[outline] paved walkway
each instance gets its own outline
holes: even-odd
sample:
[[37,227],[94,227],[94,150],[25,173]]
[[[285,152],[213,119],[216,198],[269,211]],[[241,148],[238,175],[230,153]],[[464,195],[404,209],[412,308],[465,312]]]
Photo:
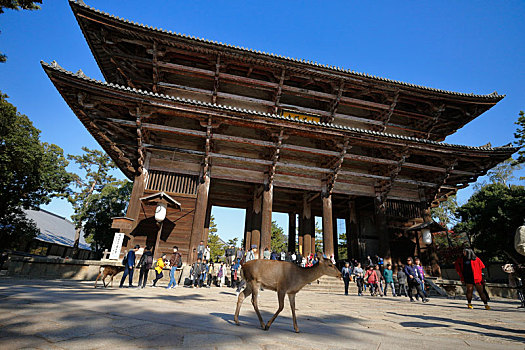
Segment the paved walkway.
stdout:
[[[478,301],[474,310],[467,310],[463,300],[432,299],[429,304],[409,303],[407,298],[372,298],[303,291],[297,295],[298,322],[301,333],[293,333],[289,303],[268,332],[261,330],[250,302],[245,300],[240,318],[241,327],[234,325],[232,320],[236,299],[234,292],[228,288],[195,289],[183,288],[168,290],[163,288],[129,289],[94,289],[90,282],[24,280],[0,279],[0,349],[38,348],[43,349],[99,349],[149,348],[252,349],[404,349],[408,348],[429,349],[525,349],[525,312],[517,309],[517,301],[497,300],[492,303],[493,310],[487,312]],[[260,308],[266,322],[277,308],[276,293],[264,290],[260,295]]]

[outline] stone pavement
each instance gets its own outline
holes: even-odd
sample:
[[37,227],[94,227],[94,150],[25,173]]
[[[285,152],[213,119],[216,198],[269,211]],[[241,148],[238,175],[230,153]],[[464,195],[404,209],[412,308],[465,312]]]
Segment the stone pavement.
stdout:
[[[248,349],[404,349],[408,348],[429,349],[525,349],[525,311],[517,310],[518,302],[499,299],[492,302],[493,311],[483,310],[481,302],[476,302],[474,311],[466,309],[465,301],[435,298],[427,304],[409,303],[407,298],[380,298],[349,296],[340,294],[305,291],[298,293],[296,302],[300,334],[293,333],[290,308],[288,303],[269,331],[261,331],[250,300],[245,301],[240,315],[241,327],[232,322],[236,299],[233,289],[225,288],[197,289],[179,287],[171,291],[163,288],[129,289],[94,289],[92,282],[0,279],[0,349],[38,348],[43,349],[99,349],[153,348]],[[262,291],[259,298],[259,305],[266,322],[277,308],[276,292]]]

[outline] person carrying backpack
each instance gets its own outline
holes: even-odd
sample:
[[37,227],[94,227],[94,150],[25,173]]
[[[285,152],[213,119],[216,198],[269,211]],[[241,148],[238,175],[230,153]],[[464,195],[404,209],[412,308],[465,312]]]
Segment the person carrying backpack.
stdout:
[[167,289],[173,288],[177,287],[176,278],[176,269],[182,267],[182,258],[180,254],[179,252],[178,254],[178,247],[174,245],[173,249],[173,253],[169,260],[170,264],[170,280]]
[[163,273],[162,271],[165,266],[165,264],[166,254],[163,254],[162,257],[157,260],[155,268],[156,278],[153,280],[152,287],[156,287],[156,285],[157,281],[161,279],[163,277]]
[[132,282],[134,269],[135,265],[135,253],[140,249],[140,245],[136,245],[133,250],[132,248],[124,258],[122,262],[125,267],[124,273],[121,279],[120,283],[119,288],[123,288],[123,285],[126,277],[129,275],[129,288],[133,288]]
[[144,252],[139,261],[138,266],[140,270],[139,280],[138,285],[141,289],[145,288],[147,281],[148,275],[153,263],[153,255],[151,251],[151,247],[147,246],[146,246]]

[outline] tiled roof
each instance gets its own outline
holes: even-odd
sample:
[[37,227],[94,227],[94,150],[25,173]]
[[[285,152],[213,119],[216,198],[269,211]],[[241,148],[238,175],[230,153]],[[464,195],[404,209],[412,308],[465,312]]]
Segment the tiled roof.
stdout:
[[331,71],[350,75],[356,77],[360,77],[396,85],[401,86],[434,92],[464,97],[478,98],[490,100],[494,101],[498,101],[505,97],[505,95],[500,95],[496,92],[489,94],[483,94],[463,93],[428,87],[385,78],[359,72],[352,70],[302,59],[294,58],[242,47],[205,39],[175,32],[168,30],[138,23],[133,21],[110,14],[87,5],[81,0],[69,0],[71,7],[75,5],[115,20],[129,24],[154,33],[168,34],[176,38],[180,38],[184,39],[212,45],[222,48],[232,49],[237,51],[264,56],[268,58],[305,65],[312,67],[330,70]]
[[481,147],[451,144],[434,141],[399,135],[351,127],[330,123],[302,120],[278,115],[274,114],[239,108],[227,105],[214,104],[196,100],[191,100],[175,96],[167,95],[133,88],[112,83],[105,82],[90,78],[80,71],[76,73],[61,68],[54,60],[51,64],[41,61],[42,67],[49,69],[86,81],[118,90],[137,94],[179,103],[206,107],[224,111],[232,111],[261,117],[281,120],[301,124],[308,124],[313,126],[362,134],[366,134],[393,139],[405,140],[407,141],[440,146],[448,148],[487,151],[507,151],[511,154],[520,149],[509,145],[499,147],[479,146]]
[[[71,247],[73,247],[75,235],[75,225],[70,221],[65,218],[44,210],[25,210],[26,215],[35,222],[40,232],[36,239],[46,242]],[[79,246],[80,249],[91,250],[90,245],[86,243],[81,231]]]

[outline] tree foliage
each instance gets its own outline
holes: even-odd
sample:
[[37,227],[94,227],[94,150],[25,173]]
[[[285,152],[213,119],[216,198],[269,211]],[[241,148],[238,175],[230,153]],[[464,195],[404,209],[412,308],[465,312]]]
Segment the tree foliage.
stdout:
[[323,246],[323,233],[322,229],[319,225],[317,221],[315,223],[314,235],[315,241],[315,252],[322,252],[324,251]]
[[[5,9],[18,10],[22,9],[23,10],[37,10],[41,8],[38,4],[42,4],[42,0],[0,0],[0,14],[3,14]],[[7,58],[5,55],[0,52],[0,62],[5,62]]]
[[214,220],[214,216],[211,214],[210,222],[208,238],[208,245],[210,249],[210,257],[211,261],[217,261],[217,259],[222,257],[225,253],[225,249],[224,245],[221,241],[217,233],[217,226]]
[[98,150],[91,150],[86,147],[82,147],[84,154],[80,155],[68,155],[68,159],[74,161],[79,167],[84,174],[82,176],[75,174],[73,180],[73,186],[64,191],[62,196],[68,200],[73,207],[74,213],[71,217],[76,227],[76,234],[74,247],[78,248],[80,234],[84,221],[88,218],[87,206],[92,196],[96,194],[100,194],[107,185],[115,182],[117,180],[110,173],[115,167],[114,163],[107,154]]
[[473,195],[466,204],[460,207],[457,212],[462,221],[454,228],[454,231],[466,233],[475,249],[483,253],[485,257],[491,259],[504,258],[506,250],[509,254],[517,255],[513,248],[514,235],[517,228],[523,224],[525,209],[525,187],[516,185],[506,186],[500,183],[485,185]]
[[525,145],[525,112],[520,110],[518,120],[514,123],[519,126],[514,134],[515,139],[515,145],[522,148],[518,151],[518,157],[515,161],[514,164],[521,164],[525,163],[525,149],[523,148]]
[[132,182],[126,181],[120,181],[106,185],[99,193],[93,194],[86,203],[85,212],[85,221],[83,227],[84,234],[87,243],[91,244],[92,249],[98,253],[102,252],[106,249],[110,250],[113,240],[115,231],[111,227],[113,217],[119,217],[124,216],[133,186]]
[[283,228],[278,225],[275,221],[272,221],[271,236],[271,250],[277,252],[285,252],[288,250],[287,247],[287,235],[285,235],[284,230]]
[[22,209],[37,208],[41,205],[49,203],[54,196],[65,191],[72,178],[71,174],[66,171],[67,161],[61,148],[55,145],[40,142],[40,132],[32,123],[28,117],[17,112],[16,107],[7,101],[7,95],[0,93],[0,233],[0,247],[14,247],[19,243],[35,236],[38,232],[35,225],[28,221],[24,214]]
[[440,202],[438,206],[431,209],[431,216],[439,222],[442,226],[447,227],[449,224],[453,225],[457,223],[458,219],[456,215],[456,211],[458,207],[457,198],[455,195],[448,197],[446,201]]
[[338,250],[338,259],[341,260],[345,260],[345,262],[348,258],[347,241],[347,237],[346,233],[340,233],[338,236],[337,248]]

